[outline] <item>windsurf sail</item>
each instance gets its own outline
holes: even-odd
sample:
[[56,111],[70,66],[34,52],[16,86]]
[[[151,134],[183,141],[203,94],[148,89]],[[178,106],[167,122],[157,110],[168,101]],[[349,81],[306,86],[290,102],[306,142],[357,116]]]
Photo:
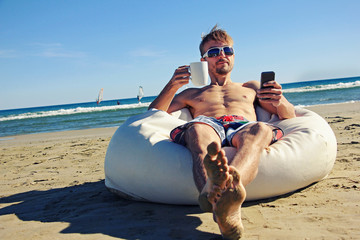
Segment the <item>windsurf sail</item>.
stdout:
[[142,86],[139,86],[139,91],[137,97],[139,104],[144,95],[143,88]]
[[98,97],[96,100],[97,104],[99,104],[103,99],[103,88],[101,88],[99,92]]

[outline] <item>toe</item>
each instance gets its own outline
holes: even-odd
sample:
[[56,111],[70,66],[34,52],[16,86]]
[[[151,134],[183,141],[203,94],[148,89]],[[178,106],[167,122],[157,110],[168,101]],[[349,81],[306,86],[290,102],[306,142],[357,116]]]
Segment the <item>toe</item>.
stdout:
[[217,144],[219,143],[213,142],[212,143],[208,145],[207,150],[209,155],[213,156],[217,155],[220,150],[220,146]]

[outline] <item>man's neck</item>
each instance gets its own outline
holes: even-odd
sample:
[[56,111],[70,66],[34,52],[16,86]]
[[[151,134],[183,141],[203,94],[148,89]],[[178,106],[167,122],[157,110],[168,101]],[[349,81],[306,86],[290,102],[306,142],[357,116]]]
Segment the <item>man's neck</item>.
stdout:
[[211,84],[209,85],[216,85],[223,86],[228,84],[232,82],[230,76],[230,74],[225,75],[215,76],[211,77]]

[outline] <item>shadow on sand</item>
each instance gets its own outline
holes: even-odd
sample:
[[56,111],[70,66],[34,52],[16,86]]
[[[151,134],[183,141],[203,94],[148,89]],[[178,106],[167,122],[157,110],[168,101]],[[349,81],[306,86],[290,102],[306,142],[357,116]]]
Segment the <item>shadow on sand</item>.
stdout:
[[135,202],[122,199],[109,192],[104,185],[104,181],[81,184],[80,185],[43,191],[32,191],[21,193],[6,197],[0,199],[0,203],[14,203],[11,205],[0,209],[0,215],[15,214],[20,219],[24,221],[57,222],[66,222],[70,223],[69,227],[62,230],[61,233],[75,233],[88,234],[99,233],[115,237],[127,239],[219,239],[220,235],[201,231],[196,229],[202,223],[199,217],[189,215],[202,213],[198,206],[182,206]]

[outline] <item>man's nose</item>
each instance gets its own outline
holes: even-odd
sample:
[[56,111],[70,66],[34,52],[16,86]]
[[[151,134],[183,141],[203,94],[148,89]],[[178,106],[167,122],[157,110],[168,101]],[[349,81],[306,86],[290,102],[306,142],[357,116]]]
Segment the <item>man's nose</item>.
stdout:
[[226,56],[224,50],[222,50],[224,49],[220,50],[220,52],[219,56],[225,57]]

